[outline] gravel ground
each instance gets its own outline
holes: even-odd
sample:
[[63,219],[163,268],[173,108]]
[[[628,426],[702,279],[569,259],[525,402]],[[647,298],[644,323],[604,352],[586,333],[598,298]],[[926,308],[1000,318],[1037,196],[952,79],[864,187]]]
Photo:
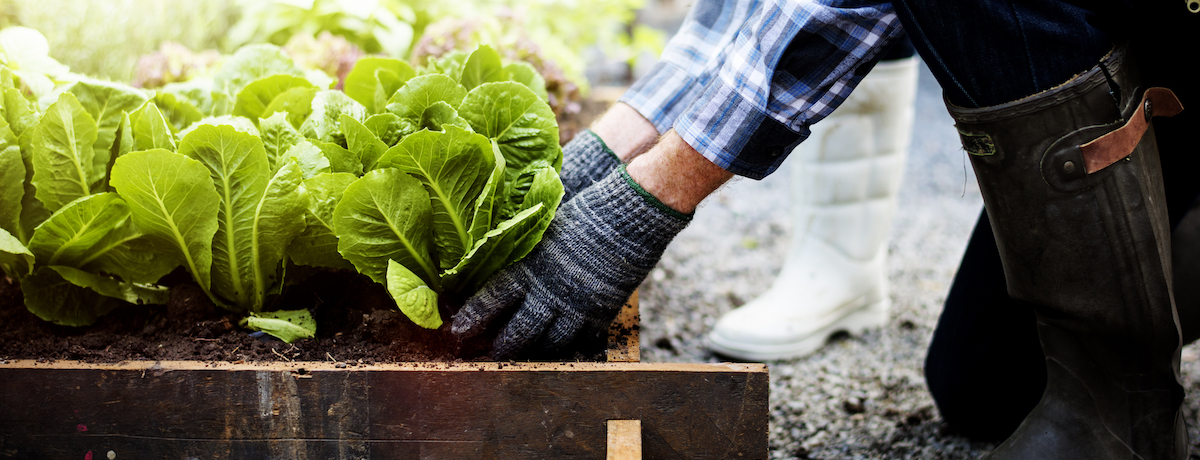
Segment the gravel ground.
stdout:
[[[890,323],[857,337],[839,337],[811,357],[770,363],[770,458],[775,459],[958,459],[977,458],[995,446],[952,435],[941,420],[923,381],[923,358],[964,247],[982,206],[981,196],[950,120],[941,102],[941,90],[924,65],[920,79],[913,139],[889,246],[889,265],[893,304]],[[704,338],[720,315],[748,301],[767,289],[782,265],[791,235],[789,183],[788,165],[763,181],[736,180],[702,205],[690,227],[677,238],[641,290],[643,360],[649,362],[719,362],[704,345]],[[1200,350],[1194,345],[1184,349],[1183,370],[1192,443],[1200,442],[1200,432],[1194,427],[1200,402]]]

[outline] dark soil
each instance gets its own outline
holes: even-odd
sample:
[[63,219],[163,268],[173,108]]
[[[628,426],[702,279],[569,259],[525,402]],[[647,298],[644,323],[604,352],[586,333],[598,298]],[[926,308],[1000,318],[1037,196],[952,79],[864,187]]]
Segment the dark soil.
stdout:
[[[275,309],[310,309],[318,323],[317,337],[288,344],[269,336],[256,337],[237,325],[243,316],[215,306],[185,273],[177,272],[161,281],[172,288],[168,306],[128,306],[116,309],[89,327],[61,327],[42,320],[24,308],[20,287],[0,275],[0,359],[76,360],[99,363],[139,360],[195,360],[211,362],[320,361],[356,364],[361,363],[488,361],[486,354],[496,330],[462,342],[449,332],[451,312],[443,306],[444,325],[435,331],[418,327],[397,309],[384,287],[355,272],[324,272],[288,287],[275,303]],[[595,361],[603,358],[604,343],[596,338],[580,342],[571,355],[530,357],[538,360],[561,359]]]

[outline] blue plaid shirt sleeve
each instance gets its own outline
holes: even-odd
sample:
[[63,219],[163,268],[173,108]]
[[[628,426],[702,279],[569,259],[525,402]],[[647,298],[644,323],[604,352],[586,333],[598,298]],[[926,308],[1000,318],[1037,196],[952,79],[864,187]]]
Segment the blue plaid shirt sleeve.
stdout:
[[877,61],[886,45],[901,34],[898,18],[889,2],[858,0],[813,0],[807,1],[767,0],[740,2],[699,2],[665,51],[663,61],[621,98],[649,119],[662,132],[671,127],[696,150],[718,166],[739,175],[759,179],[770,174],[809,133],[808,126],[823,119],[841,103]]
[[645,76],[641,78],[621,97],[620,101],[630,105],[654,124],[661,134],[673,127],[676,120],[708,83],[723,60],[724,54],[751,16],[763,3],[759,0],[739,1],[701,0],[695,3],[678,31],[666,45],[659,61]]

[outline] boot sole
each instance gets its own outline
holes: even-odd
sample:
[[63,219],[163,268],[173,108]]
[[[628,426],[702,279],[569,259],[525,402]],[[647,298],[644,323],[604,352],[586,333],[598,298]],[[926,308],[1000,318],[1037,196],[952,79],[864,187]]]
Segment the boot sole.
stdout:
[[839,332],[846,332],[852,335],[858,335],[867,329],[883,326],[887,322],[890,300],[884,300],[853,311],[806,336],[791,342],[771,344],[751,344],[726,339],[717,334],[709,333],[706,345],[715,353],[722,356],[744,361],[764,361],[800,358],[812,354],[824,346],[830,337]]

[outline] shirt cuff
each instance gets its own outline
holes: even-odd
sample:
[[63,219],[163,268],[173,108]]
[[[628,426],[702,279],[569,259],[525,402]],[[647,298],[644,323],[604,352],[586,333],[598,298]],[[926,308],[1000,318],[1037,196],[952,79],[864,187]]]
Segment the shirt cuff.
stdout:
[[762,112],[760,106],[743,98],[735,89],[724,84],[720,78],[714,78],[676,120],[674,129],[691,147],[718,166],[734,174],[754,179],[761,179],[775,171],[784,160],[810,133],[808,126],[801,126],[797,131]]
[[653,124],[660,135],[669,130],[679,116],[691,103],[695,98],[695,89],[698,79],[686,73],[683,69],[672,63],[660,60],[650,71],[631,86],[618,100],[632,107]]

